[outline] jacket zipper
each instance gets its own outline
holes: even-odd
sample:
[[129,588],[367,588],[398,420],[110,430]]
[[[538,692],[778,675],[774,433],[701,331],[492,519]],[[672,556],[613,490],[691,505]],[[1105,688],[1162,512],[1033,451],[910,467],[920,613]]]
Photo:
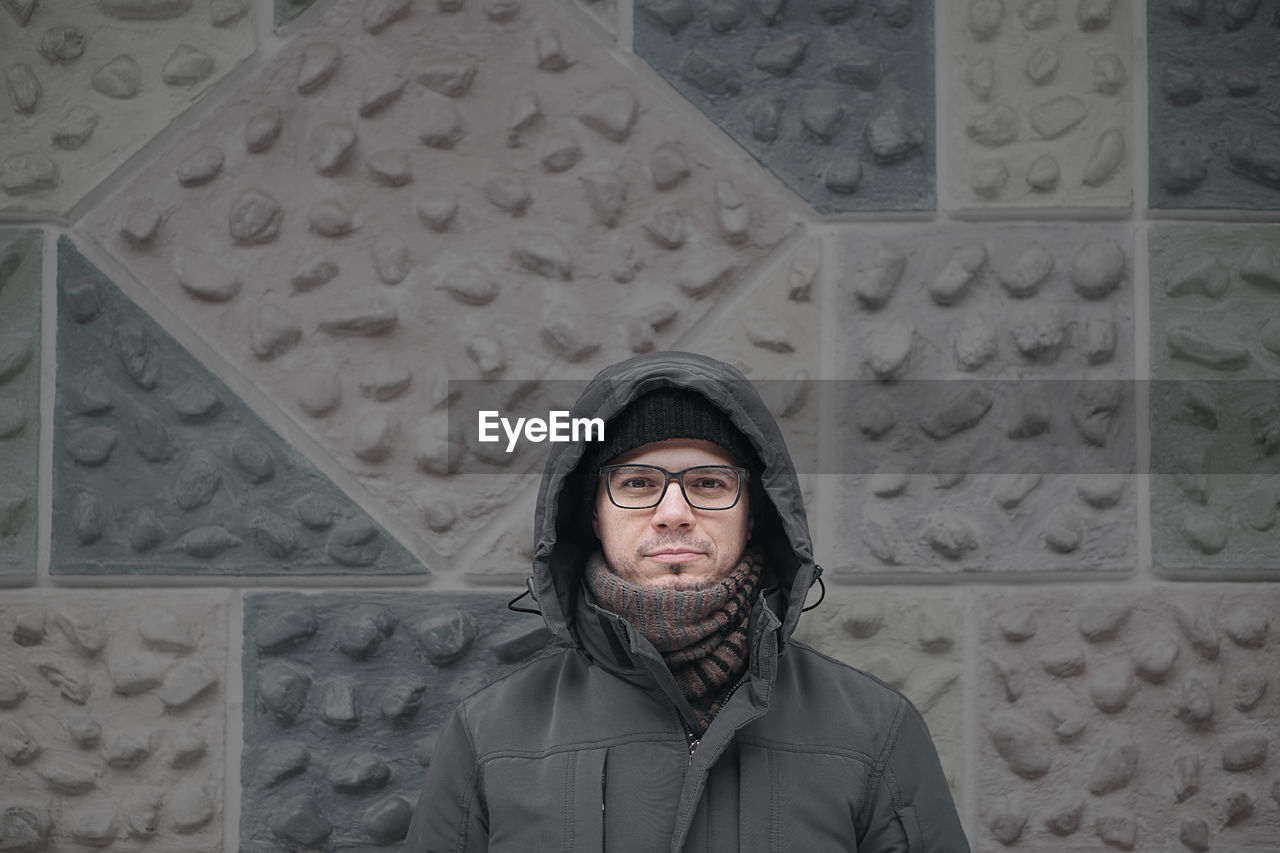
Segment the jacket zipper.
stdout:
[[[689,755],[688,764],[691,766],[696,749],[701,739],[691,731],[686,729],[686,736],[688,743],[688,749]],[[733,685],[725,696],[721,704],[722,709],[746,680],[748,676],[744,675]]]

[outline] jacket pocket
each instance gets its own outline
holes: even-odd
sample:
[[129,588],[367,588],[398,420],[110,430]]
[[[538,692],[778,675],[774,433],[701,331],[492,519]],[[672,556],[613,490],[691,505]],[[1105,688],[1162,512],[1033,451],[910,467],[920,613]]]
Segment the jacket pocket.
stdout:
[[921,831],[917,813],[914,804],[908,804],[896,810],[895,814],[903,829],[907,842],[907,853],[924,853],[924,849]]
[[573,754],[571,761],[571,787],[567,799],[572,805],[572,826],[566,826],[564,853],[599,853],[605,849],[606,779],[608,748],[581,751]]

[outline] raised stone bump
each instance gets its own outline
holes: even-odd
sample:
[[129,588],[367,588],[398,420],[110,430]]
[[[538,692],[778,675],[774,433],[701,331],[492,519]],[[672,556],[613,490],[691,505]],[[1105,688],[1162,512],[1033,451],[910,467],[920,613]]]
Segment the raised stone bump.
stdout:
[[304,849],[316,849],[331,835],[333,828],[313,798],[306,794],[298,794],[274,811],[269,821],[269,826],[275,835]]
[[163,66],[161,72],[161,82],[174,86],[192,86],[206,79],[213,73],[215,64],[213,58],[203,51],[185,43],[177,46]]
[[1036,158],[1029,167],[1027,175],[1027,184],[1035,190],[1047,192],[1056,188],[1060,180],[1060,167],[1057,160],[1050,155],[1046,154]]
[[986,263],[987,252],[983,243],[967,243],[954,251],[941,271],[928,285],[929,294],[938,305],[947,306],[955,305],[963,299]]
[[1081,180],[1088,187],[1098,187],[1106,183],[1115,175],[1124,159],[1125,147],[1123,131],[1113,128],[1100,135],[1086,164]]
[[1129,659],[1114,661],[1107,661],[1095,669],[1089,685],[1091,698],[1097,708],[1105,713],[1117,713],[1127,705],[1136,688],[1133,678],[1133,669]]
[[100,121],[100,117],[97,111],[85,105],[77,105],[68,110],[54,127],[51,136],[51,140],[55,146],[68,150],[74,150],[85,144],[92,136]]
[[311,675],[309,671],[301,668],[295,664],[279,661],[266,664],[260,671],[258,677],[259,698],[268,713],[272,715],[280,724],[287,726],[294,724],[304,707],[311,684]]
[[968,30],[975,40],[980,42],[989,40],[999,32],[1004,10],[1002,0],[969,0],[968,7]]
[[136,60],[131,55],[121,54],[100,67],[92,76],[90,84],[94,90],[108,97],[120,100],[126,100],[135,97],[141,89],[142,81],[142,71]]
[[1107,28],[1111,23],[1113,11],[1114,0],[1080,0],[1076,16],[1078,27],[1085,32],[1093,32]]
[[1052,751],[1048,740],[1035,723],[1017,711],[1003,710],[993,716],[987,726],[996,750],[1016,774],[1027,779],[1035,779],[1047,774],[1052,764]]
[[1101,94],[1109,96],[1117,94],[1127,82],[1127,73],[1123,60],[1117,55],[1113,53],[1104,53],[1093,58],[1092,77],[1094,89]]
[[28,65],[19,63],[8,67],[5,72],[5,80],[15,111],[19,113],[33,113],[42,95],[42,88],[37,77]]
[[401,97],[408,83],[407,79],[397,74],[388,74],[381,76],[373,76],[362,90],[357,106],[357,112],[363,118],[368,118],[375,115],[395,102]]
[[0,166],[0,187],[13,196],[37,192],[58,186],[60,179],[59,168],[55,162],[40,152],[19,153],[6,159]]
[[[1027,76],[1035,85],[1042,86],[1051,82],[1057,73],[1060,63],[1059,53],[1051,47],[1042,47],[1030,56],[1024,69]],[[1060,132],[1052,135],[1037,128],[1046,138],[1053,138],[1065,131]],[[1038,108],[1033,108],[1032,117],[1034,128],[1036,119]],[[1048,111],[1054,115],[1058,112],[1052,108]],[[1041,122],[1045,120],[1043,113],[1041,113]]]
[[1019,132],[1019,122],[1016,112],[1006,104],[997,104],[984,112],[972,117],[966,125],[966,132],[971,139],[984,146],[994,148],[1006,145],[1015,140]]
[[604,88],[589,98],[577,114],[579,121],[606,138],[615,142],[623,142],[629,137],[638,117],[638,102],[634,94],[626,89],[614,86]]
[[870,269],[853,279],[853,293],[864,306],[874,310],[882,307],[887,303],[899,284],[906,266],[906,255],[896,247],[886,244],[877,247],[876,254]]
[[868,116],[864,137],[877,162],[883,164],[893,164],[916,155],[926,140],[926,129],[902,92],[892,92],[883,97],[874,104]]
[[1003,159],[997,158],[991,158],[979,161],[973,165],[970,175],[970,187],[979,197],[990,198],[997,198],[1009,180],[1009,170]]
[[392,795],[369,806],[362,814],[361,824],[368,836],[376,843],[382,845],[391,844],[404,838],[407,834],[413,814],[413,805],[403,797],[398,795]]
[[361,18],[362,28],[368,33],[376,36],[389,26],[407,15],[411,7],[411,0],[367,0],[362,11]]
[[529,186],[523,178],[516,174],[498,173],[490,176],[483,185],[483,192],[486,199],[498,209],[513,216],[522,216],[529,208],[534,200]]
[[456,198],[450,197],[425,197],[417,200],[415,204],[415,210],[421,222],[432,231],[441,233],[449,230],[457,216],[458,206]]
[[341,63],[342,55],[338,47],[324,42],[314,42],[306,46],[303,50],[296,80],[296,88],[299,94],[307,95],[317,91],[332,78]]
[[540,70],[552,72],[557,72],[565,70],[573,63],[567,54],[558,34],[553,31],[544,29],[535,33],[534,40],[535,65]]
[[428,67],[417,75],[416,80],[423,86],[449,98],[459,98],[467,92],[475,78],[476,66],[472,63],[439,63]]
[[1261,766],[1266,760],[1268,753],[1270,740],[1266,733],[1259,731],[1250,731],[1227,736],[1222,741],[1221,761],[1223,769],[1230,772],[1242,772]]
[[1066,836],[1074,834],[1081,826],[1085,804],[1085,800],[1078,796],[1069,796],[1059,798],[1048,805],[1048,811],[1043,820],[1044,826],[1053,834],[1059,836]]

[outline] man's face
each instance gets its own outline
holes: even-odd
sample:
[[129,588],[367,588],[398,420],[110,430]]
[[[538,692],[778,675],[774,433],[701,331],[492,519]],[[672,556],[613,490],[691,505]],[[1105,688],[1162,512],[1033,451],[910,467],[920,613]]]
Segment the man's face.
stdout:
[[[629,582],[647,586],[682,589],[704,586],[728,575],[741,561],[754,524],[745,483],[738,504],[727,510],[698,510],[686,503],[678,482],[672,480],[658,506],[645,509],[622,509],[611,502],[603,482],[598,483],[592,522],[610,569]],[[737,461],[717,445],[697,439],[671,439],[643,445],[612,460],[611,464],[650,464],[675,472],[697,465],[738,465]]]

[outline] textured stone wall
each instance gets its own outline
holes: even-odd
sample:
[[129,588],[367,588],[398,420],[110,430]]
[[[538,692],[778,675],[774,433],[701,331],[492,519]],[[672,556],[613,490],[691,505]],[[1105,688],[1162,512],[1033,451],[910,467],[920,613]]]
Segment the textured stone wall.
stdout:
[[565,408],[582,379],[629,354],[679,347],[738,364],[770,401],[798,467],[828,591],[797,636],[901,690],[924,711],[976,850],[1268,851],[1280,836],[1280,603],[1277,599],[1280,419],[1280,0],[99,0],[0,0],[0,851],[393,850],[403,834],[439,728],[455,701],[545,648],[540,620],[504,609],[528,571],[541,446],[511,452],[465,439],[468,394],[484,388],[502,405]]

